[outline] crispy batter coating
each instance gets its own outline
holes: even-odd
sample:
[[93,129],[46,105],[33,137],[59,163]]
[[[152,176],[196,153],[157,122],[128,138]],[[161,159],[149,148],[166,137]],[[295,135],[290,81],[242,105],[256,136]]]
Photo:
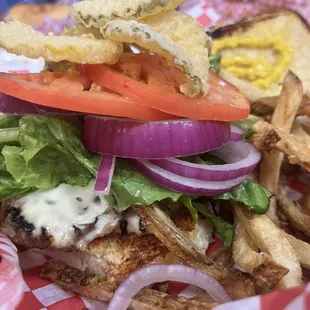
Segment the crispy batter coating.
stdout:
[[65,28],[61,34],[63,36],[82,36],[86,34],[88,34],[93,35],[95,39],[101,40],[103,39],[103,35],[101,33],[99,29],[93,27],[89,28],[86,27],[82,24],[78,23]]
[[124,0],[93,0],[91,1],[85,1],[79,2],[73,5],[73,17],[84,24],[85,26],[89,27],[93,26],[97,28],[104,27],[108,21],[115,19],[134,20],[138,20],[149,16],[156,15],[162,12],[173,10],[181,4],[185,2],[185,0],[132,0],[128,1]]
[[122,44],[110,41],[111,40],[96,40],[92,35],[88,35],[81,37],[57,36],[46,36],[40,32],[36,31],[30,26],[17,22],[0,22],[0,46],[9,52],[19,55],[23,55],[30,58],[37,58],[42,57],[46,60],[56,62],[66,60],[77,63],[98,64],[102,63],[113,64],[118,61],[123,51]]
[[[166,58],[170,63],[175,65],[183,71],[185,76],[192,84],[180,89],[185,95],[193,97],[202,94],[207,93],[208,89],[207,83],[209,70],[208,52],[207,48],[199,47],[192,50],[185,47],[172,40],[169,36],[154,30],[151,26],[133,21],[115,20],[109,22],[106,28],[100,28],[105,37],[112,40],[123,43],[133,43],[143,48]],[[193,53],[195,50],[195,56]]]
[[211,39],[205,32],[204,28],[192,17],[182,12],[179,12],[174,10],[157,15],[146,18],[140,21],[152,27],[155,30],[169,37],[170,39],[186,48],[191,49],[198,47],[202,47],[206,48],[210,47],[211,43]]

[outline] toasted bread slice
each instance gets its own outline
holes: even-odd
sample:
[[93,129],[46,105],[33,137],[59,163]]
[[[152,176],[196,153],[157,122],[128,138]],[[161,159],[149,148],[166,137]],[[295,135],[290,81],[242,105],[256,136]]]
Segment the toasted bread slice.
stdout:
[[[66,266],[67,265],[57,262],[52,262],[42,271],[42,276],[55,282],[65,289],[82,295],[103,301],[108,301],[112,296],[117,286],[109,284],[106,279],[95,275],[80,271],[74,268]],[[188,309],[195,310],[210,310],[218,304],[188,299],[181,297],[168,295],[168,294],[151,289],[142,289],[135,297],[132,301],[129,309],[136,310],[155,310],[166,309],[175,310],[184,310]]]
[[[261,14],[251,18],[233,24],[211,29],[210,34],[214,40],[235,36],[247,38],[261,38],[281,36],[293,49],[292,61],[288,68],[296,74],[302,81],[305,93],[310,90],[310,26],[304,18],[296,12],[289,10],[280,10],[276,12]],[[252,101],[259,98],[279,95],[283,78],[286,72],[283,72],[281,79],[266,89],[261,89],[253,86],[248,80],[240,79],[230,73],[226,69],[221,69],[220,75],[238,88]],[[223,51],[223,56],[227,55],[232,56],[239,54],[251,56],[261,56],[268,60],[276,58],[272,50],[244,49],[237,48]]]
[[164,263],[169,252],[165,246],[153,235],[149,234],[138,236],[133,233],[122,237],[116,233],[104,237],[95,239],[88,247],[85,251],[52,249],[39,251],[42,253],[79,270],[92,273],[106,278],[108,284],[118,285],[132,272],[150,264],[159,263]]

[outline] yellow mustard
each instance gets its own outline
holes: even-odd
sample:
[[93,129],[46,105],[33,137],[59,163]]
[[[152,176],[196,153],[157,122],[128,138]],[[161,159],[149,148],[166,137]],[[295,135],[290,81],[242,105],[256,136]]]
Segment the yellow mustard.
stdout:
[[221,66],[237,77],[249,80],[254,86],[265,89],[279,80],[284,72],[289,66],[292,60],[293,48],[286,43],[282,37],[249,38],[233,37],[229,37],[223,39],[215,40],[212,49],[212,55],[216,55],[221,51],[225,49],[232,49],[240,47],[254,49],[271,49],[275,52],[277,56],[275,64],[272,65],[262,57],[251,57],[240,55],[233,57],[222,57]]

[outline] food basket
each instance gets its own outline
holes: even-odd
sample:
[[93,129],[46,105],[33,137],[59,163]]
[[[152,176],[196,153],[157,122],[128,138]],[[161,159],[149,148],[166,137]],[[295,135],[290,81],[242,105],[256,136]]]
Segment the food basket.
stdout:
[[[40,277],[41,268],[47,264],[48,258],[34,251],[16,247],[4,234],[0,233],[0,310],[10,310],[15,308],[24,310],[29,309],[33,310],[46,309],[52,310],[63,309],[77,310],[88,309],[106,309],[108,304],[95,300],[78,296],[65,291],[55,284]],[[271,1],[263,0],[189,0],[180,8],[198,20],[206,29],[211,26],[237,20],[243,17],[248,17],[266,10],[277,8],[289,8],[297,11],[310,21],[310,0],[275,0]],[[255,310],[278,310],[282,309],[291,310],[296,309],[301,310],[310,309],[310,283],[284,291],[276,291],[271,293],[229,303],[218,306],[215,310],[240,310],[244,309]],[[30,72],[39,72],[43,67],[44,63],[43,59],[31,60],[24,57],[18,57],[7,53],[0,49],[0,72],[17,72],[21,73]],[[288,179],[286,185],[290,192],[292,199],[296,200],[301,198],[305,189],[309,183],[309,178],[303,173],[296,173]],[[190,298],[198,294],[197,288],[190,286],[169,286],[170,293]],[[43,24],[43,32],[50,32],[59,33],[66,22],[56,24],[48,18]],[[217,246],[213,244],[213,248]]]

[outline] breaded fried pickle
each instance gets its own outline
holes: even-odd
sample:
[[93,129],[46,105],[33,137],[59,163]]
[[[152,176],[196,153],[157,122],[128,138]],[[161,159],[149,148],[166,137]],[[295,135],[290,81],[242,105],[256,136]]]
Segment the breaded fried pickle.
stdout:
[[92,36],[75,37],[63,36],[46,36],[42,33],[34,30],[31,26],[26,25],[19,22],[10,22],[8,23],[0,22],[0,46],[9,52],[19,55],[23,55],[29,58],[37,58],[42,57],[47,61],[51,61],[58,62],[64,60],[68,60],[72,62],[88,64],[100,64],[102,63],[113,64],[117,62],[123,51],[122,44],[108,40],[97,40]]

